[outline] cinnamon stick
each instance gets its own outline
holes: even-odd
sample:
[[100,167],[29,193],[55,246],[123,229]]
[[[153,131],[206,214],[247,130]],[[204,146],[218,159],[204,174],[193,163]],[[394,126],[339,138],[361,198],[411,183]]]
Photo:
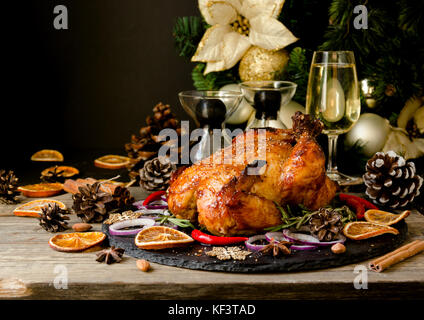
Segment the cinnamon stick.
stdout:
[[388,268],[393,265],[419,253],[419,252],[424,251],[424,240],[416,240],[395,250],[383,256],[376,259],[369,264],[369,268],[374,271],[380,272]]

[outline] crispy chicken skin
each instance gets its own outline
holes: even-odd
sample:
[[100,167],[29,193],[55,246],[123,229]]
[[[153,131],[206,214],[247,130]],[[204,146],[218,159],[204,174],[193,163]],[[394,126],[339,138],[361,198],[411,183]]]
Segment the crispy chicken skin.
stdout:
[[336,184],[325,175],[325,156],[315,139],[322,129],[322,123],[298,112],[293,118],[293,130],[273,129],[255,129],[244,133],[234,139],[232,145],[187,168],[178,170],[173,176],[168,191],[168,203],[170,211],[179,218],[189,219],[195,223],[196,220],[210,232],[217,235],[246,235],[258,233],[265,228],[281,224],[281,215],[274,202],[284,205],[289,204],[301,204],[311,209],[317,209],[329,203],[336,194]]

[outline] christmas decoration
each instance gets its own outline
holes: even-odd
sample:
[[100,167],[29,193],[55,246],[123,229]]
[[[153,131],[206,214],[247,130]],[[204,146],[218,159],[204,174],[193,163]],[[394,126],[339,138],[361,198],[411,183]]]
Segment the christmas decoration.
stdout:
[[252,46],[245,54],[241,60],[239,66],[239,73],[241,81],[262,81],[279,79],[284,67],[288,64],[289,56],[287,50],[283,50],[273,51],[261,48],[262,47]]
[[296,112],[300,112],[305,113],[305,109],[303,106],[296,102],[292,100],[287,104],[286,105],[281,107],[278,114],[279,118],[288,129],[292,128],[292,122],[293,122],[292,118]]
[[416,174],[415,164],[410,161],[406,161],[403,157],[399,156],[393,151],[386,152],[388,153],[378,152],[367,162],[366,168],[366,172],[363,177],[366,187],[366,194],[377,204],[395,209],[403,207],[412,202],[416,196],[420,195],[420,189],[423,183],[423,178]]
[[101,222],[107,218],[109,210],[114,200],[113,196],[111,194],[99,190],[101,184],[98,182],[92,184],[88,184],[79,188],[79,192],[74,194],[72,197],[74,202],[73,205],[73,209],[80,218],[85,222]]
[[175,166],[165,159],[154,158],[154,159],[147,161],[144,165],[143,169],[140,170],[140,183],[145,189],[149,191],[162,190],[166,190],[171,177],[172,172],[175,170]]
[[230,69],[236,65],[246,52],[253,45],[269,50],[279,50],[298,40],[281,22],[277,20],[282,8],[284,1],[279,0],[258,3],[254,0],[232,1],[225,0],[218,2],[210,0],[199,0],[199,8],[205,20],[211,27],[207,29],[198,46],[197,50],[191,60],[197,62],[207,62],[204,74]]
[[397,127],[392,127],[386,143],[383,148],[382,151],[386,152],[392,150],[403,155],[406,160],[420,157],[424,155],[424,137],[423,118],[424,98],[412,97],[406,102],[397,119]]
[[[254,111],[254,109],[243,97],[243,99],[240,104],[236,111],[226,120],[226,123],[229,124],[233,125],[242,124],[246,122]],[[220,90],[225,91],[235,91],[240,92],[240,86],[237,84],[229,84],[220,88]]]
[[360,81],[361,89],[363,95],[365,100],[365,104],[371,109],[375,107],[377,103],[375,99],[373,98],[373,94],[375,90],[375,88],[374,87],[370,85],[370,83],[369,79],[364,79]]
[[[130,142],[125,144],[125,149],[132,163],[128,167],[130,179],[139,180],[139,170],[143,168],[145,161],[154,158],[158,153],[161,146],[166,143],[175,143],[175,141],[161,142],[158,137],[160,131],[167,128],[174,129],[179,134],[181,134],[181,130],[179,127],[179,123],[172,111],[170,106],[159,102],[153,109],[153,116],[148,116],[146,119],[147,126],[141,128],[138,135],[132,135]],[[179,153],[181,153],[181,149],[178,149]]]
[[321,241],[331,241],[337,238],[339,234],[342,230],[344,225],[342,221],[342,216],[337,212],[331,209],[321,208],[318,212],[313,215],[312,216],[309,222],[310,233]]
[[7,203],[5,204],[10,204],[18,202],[18,196],[20,193],[18,190],[18,179],[15,175],[13,171],[0,170],[0,202]]
[[44,229],[49,232],[53,232],[53,233],[62,231],[68,229],[68,224],[66,220],[71,219],[66,215],[70,213],[67,209],[63,209],[56,204],[50,204],[50,203],[46,206],[42,207],[41,212],[39,219],[40,226]]
[[96,261],[100,262],[104,262],[107,264],[111,264],[113,263],[122,261],[122,257],[125,251],[124,249],[120,248],[115,248],[114,246],[110,246],[112,247],[103,250],[97,253],[96,254],[97,257]]
[[357,145],[358,147],[357,151],[366,156],[370,157],[383,148],[389,135],[390,127],[388,120],[376,114],[370,113],[366,113],[361,115],[358,121],[346,135],[345,140],[345,147],[351,148]]

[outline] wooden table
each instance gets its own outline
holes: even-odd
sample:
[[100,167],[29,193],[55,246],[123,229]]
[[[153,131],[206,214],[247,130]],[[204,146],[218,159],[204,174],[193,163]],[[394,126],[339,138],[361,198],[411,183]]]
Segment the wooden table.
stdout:
[[[152,264],[153,271],[145,273],[137,269],[135,263],[136,259],[126,256],[122,262],[110,265],[102,264],[95,261],[95,253],[63,253],[52,250],[48,244],[48,240],[52,235],[39,227],[37,219],[13,216],[14,205],[0,205],[0,298],[43,299],[315,299],[346,299],[350,298],[377,299],[424,299],[424,254],[417,255],[381,273],[368,272],[368,289],[355,289],[353,283],[358,274],[354,273],[354,265],[318,271],[291,273],[267,274],[240,274],[198,271]],[[424,238],[424,216],[414,212],[407,220],[409,228],[409,242],[413,239]],[[54,198],[64,202],[70,207],[72,203],[69,193]],[[132,188],[132,192],[136,199],[141,199],[146,196],[140,188]],[[72,215],[70,224],[80,221],[76,216]],[[101,231],[101,224],[95,224],[94,230]],[[61,279],[68,278],[67,287]],[[367,260],[362,265],[367,266]]]

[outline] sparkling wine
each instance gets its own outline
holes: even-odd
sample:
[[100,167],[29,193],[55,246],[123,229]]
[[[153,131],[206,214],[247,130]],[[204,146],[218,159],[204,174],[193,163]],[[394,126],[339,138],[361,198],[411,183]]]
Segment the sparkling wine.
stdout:
[[337,135],[348,132],[360,117],[360,103],[359,88],[356,73],[356,68],[354,63],[313,63],[310,70],[306,102],[306,112],[321,120],[325,124],[324,133],[328,135]]

